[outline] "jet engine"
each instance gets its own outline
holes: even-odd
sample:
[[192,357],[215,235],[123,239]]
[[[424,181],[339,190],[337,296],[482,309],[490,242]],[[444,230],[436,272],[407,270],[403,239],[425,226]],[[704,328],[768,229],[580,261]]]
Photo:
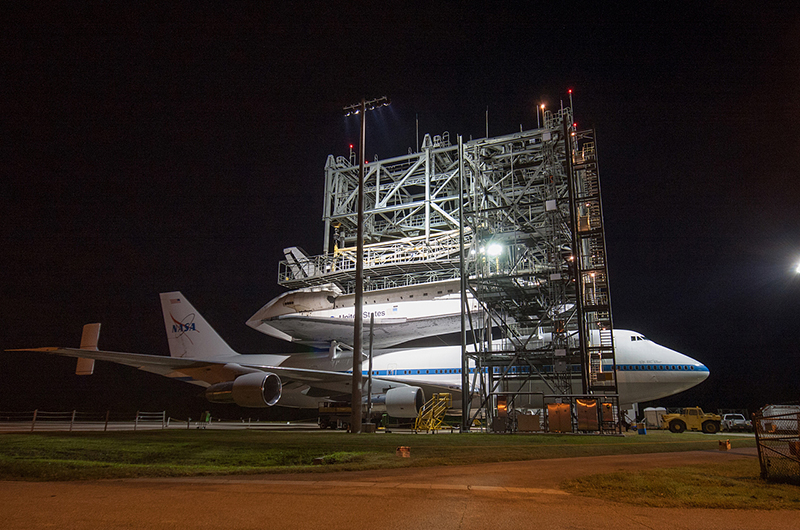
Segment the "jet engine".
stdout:
[[415,418],[425,403],[424,393],[420,387],[406,386],[408,387],[398,387],[389,389],[384,395],[373,399],[373,410],[379,411],[385,410],[386,413],[395,418]]
[[234,403],[242,407],[259,408],[271,407],[277,403],[281,396],[282,386],[280,379],[275,373],[254,372],[239,376],[235,380],[212,385],[205,390],[205,398],[212,403]]

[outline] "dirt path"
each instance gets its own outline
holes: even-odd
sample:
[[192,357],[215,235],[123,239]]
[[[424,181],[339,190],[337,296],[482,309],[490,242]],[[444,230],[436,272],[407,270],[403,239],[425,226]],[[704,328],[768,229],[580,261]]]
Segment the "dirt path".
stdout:
[[315,474],[269,475],[206,478],[114,480],[64,483],[0,482],[0,522],[7,529],[59,528],[66,529],[145,528],[260,528],[307,528],[454,529],[458,528],[637,529],[800,529],[800,511],[758,511],[646,508],[605,500],[582,498],[557,489],[562,480],[589,474],[662,467],[754,457],[753,450],[744,449],[725,453],[708,451],[576,458],[445,467]]

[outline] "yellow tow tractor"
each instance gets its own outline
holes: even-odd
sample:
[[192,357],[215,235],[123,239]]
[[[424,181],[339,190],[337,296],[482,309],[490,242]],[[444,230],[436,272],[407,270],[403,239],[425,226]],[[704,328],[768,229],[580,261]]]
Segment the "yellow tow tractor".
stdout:
[[674,433],[681,433],[688,429],[695,431],[701,431],[705,433],[712,434],[719,432],[722,419],[720,415],[709,413],[704,413],[700,407],[687,407],[682,409],[681,413],[675,414],[662,414],[662,425],[667,425],[670,431]]

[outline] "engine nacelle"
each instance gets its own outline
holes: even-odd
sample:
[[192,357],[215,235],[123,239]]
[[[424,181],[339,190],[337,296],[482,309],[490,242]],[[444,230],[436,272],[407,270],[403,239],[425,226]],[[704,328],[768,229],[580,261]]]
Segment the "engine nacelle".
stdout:
[[281,396],[282,385],[279,377],[275,373],[255,372],[239,376],[235,380],[212,385],[206,389],[205,396],[208,401],[214,403],[234,403],[242,407],[259,408],[271,407],[277,403]]
[[397,418],[413,418],[417,417],[419,410],[423,407],[425,402],[424,393],[420,387],[406,386],[408,387],[398,387],[389,389],[385,395],[385,402],[386,412],[391,416]]

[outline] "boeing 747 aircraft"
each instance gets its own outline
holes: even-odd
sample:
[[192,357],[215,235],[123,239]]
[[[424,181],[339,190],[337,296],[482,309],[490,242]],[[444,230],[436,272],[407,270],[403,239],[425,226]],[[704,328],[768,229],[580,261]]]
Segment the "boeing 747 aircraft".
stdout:
[[[17,349],[12,351],[33,351],[78,358],[77,374],[92,374],[94,360],[114,362],[204,387],[206,399],[215,403],[234,403],[243,407],[269,407],[275,405],[300,408],[316,408],[321,401],[348,401],[351,393],[352,375],[352,358],[324,352],[280,355],[240,354],[229,346],[180,292],[161,293],[161,303],[171,356],[113,352],[97,349],[100,324],[86,324],[80,348],[54,347]],[[450,392],[454,403],[460,402],[461,382],[461,354],[459,345],[432,348],[388,350],[374,357],[372,380],[374,410],[399,418],[414,418],[424,402],[424,396],[436,392]],[[659,345],[632,331],[615,330],[618,391],[621,406],[662,398],[691,388],[707,378],[710,372],[703,364],[683,354]]]

